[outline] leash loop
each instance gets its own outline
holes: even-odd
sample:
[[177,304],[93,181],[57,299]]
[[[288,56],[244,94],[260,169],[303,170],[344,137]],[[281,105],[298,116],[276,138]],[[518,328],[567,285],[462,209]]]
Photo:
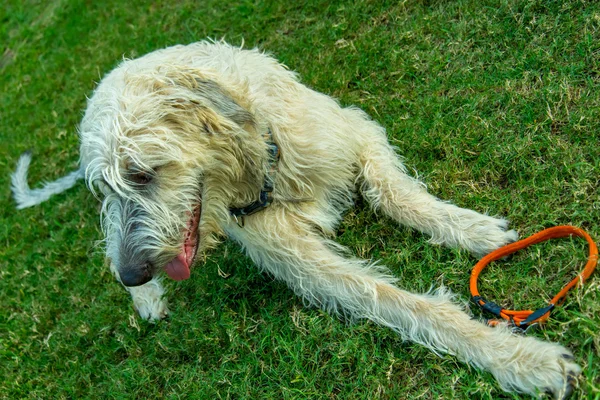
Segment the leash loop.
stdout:
[[[506,320],[525,331],[529,326],[546,321],[554,308],[564,302],[568,293],[572,288],[582,285],[595,269],[598,259],[598,249],[596,244],[586,232],[579,228],[571,226],[559,226],[546,229],[525,239],[509,244],[490,253],[481,259],[472,270],[470,281],[471,300],[484,311]],[[534,310],[508,310],[480,296],[477,286],[477,282],[480,272],[490,263],[534,244],[556,238],[568,237],[569,236],[577,236],[586,239],[589,245],[589,251],[588,260],[582,272],[573,279],[551,300],[547,306]],[[499,320],[488,320],[489,325],[494,326],[498,324]]]

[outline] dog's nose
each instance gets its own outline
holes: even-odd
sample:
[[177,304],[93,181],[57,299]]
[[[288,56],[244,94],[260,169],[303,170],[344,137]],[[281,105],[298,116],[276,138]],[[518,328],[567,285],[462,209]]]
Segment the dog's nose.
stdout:
[[143,285],[152,279],[152,275],[150,266],[149,262],[141,266],[130,266],[126,267],[119,271],[121,281],[125,286],[132,287]]

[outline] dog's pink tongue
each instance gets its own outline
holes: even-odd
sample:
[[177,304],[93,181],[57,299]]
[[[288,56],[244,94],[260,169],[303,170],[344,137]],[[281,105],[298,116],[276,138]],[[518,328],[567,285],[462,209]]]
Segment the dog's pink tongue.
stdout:
[[186,259],[186,255],[184,251],[164,267],[166,272],[169,276],[171,278],[178,281],[188,279],[190,276],[190,269]]

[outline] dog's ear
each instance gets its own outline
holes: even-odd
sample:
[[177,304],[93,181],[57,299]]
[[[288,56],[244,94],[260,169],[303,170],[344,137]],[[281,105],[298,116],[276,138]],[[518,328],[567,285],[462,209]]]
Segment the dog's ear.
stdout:
[[212,104],[214,110],[223,116],[233,121],[237,124],[242,127],[255,124],[253,116],[250,112],[241,106],[237,101],[233,99],[232,95],[226,92],[222,86],[211,80],[199,77],[194,79],[197,86],[193,88],[194,92],[206,101]]
[[176,99],[183,108],[186,105],[190,107],[197,107],[212,110],[222,117],[242,127],[254,126],[255,122],[253,115],[249,109],[248,101],[244,101],[246,97],[246,87],[240,84],[236,85],[236,95],[226,89],[223,84],[217,83],[216,76],[213,74],[182,66],[167,66],[160,69],[160,74],[165,77],[165,81],[158,81],[158,90],[162,90],[162,84],[166,83],[175,87],[187,89],[187,95],[177,93],[180,97]]

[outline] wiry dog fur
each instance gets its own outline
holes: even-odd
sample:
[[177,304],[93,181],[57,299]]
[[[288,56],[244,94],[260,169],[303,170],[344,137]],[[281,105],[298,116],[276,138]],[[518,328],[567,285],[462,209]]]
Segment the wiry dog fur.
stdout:
[[[30,154],[21,157],[11,185],[19,208],[28,207],[72,186],[78,178],[85,177],[91,191],[103,195],[102,224],[106,239],[106,255],[117,278],[125,283],[142,318],[161,319],[168,312],[157,275],[172,259],[186,255],[184,242],[196,244],[199,260],[225,235],[237,240],[261,269],[286,282],[296,293],[314,305],[355,318],[367,318],[396,330],[403,338],[423,344],[434,351],[454,354],[460,359],[493,373],[503,389],[537,395],[547,391],[559,398],[568,393],[580,370],[568,349],[552,343],[512,334],[506,326],[493,328],[474,320],[442,290],[425,294],[415,294],[399,289],[384,267],[368,261],[347,257],[344,248],[330,240],[344,210],[351,206],[357,188],[372,206],[399,222],[430,235],[433,243],[462,247],[479,256],[517,239],[516,232],[507,230],[507,222],[444,202],[428,194],[423,184],[410,177],[386,137],[384,129],[355,107],[342,108],[335,100],[301,85],[296,75],[270,57],[256,50],[242,50],[223,43],[203,42],[159,50],[135,60],[125,61],[103,79],[91,98],[80,128],[81,147],[80,169],[39,189],[31,190],[26,183]],[[229,209],[246,205],[256,200],[270,167],[265,134],[269,129],[282,154],[273,177],[274,201],[268,208],[245,218],[243,227],[234,220]]]

